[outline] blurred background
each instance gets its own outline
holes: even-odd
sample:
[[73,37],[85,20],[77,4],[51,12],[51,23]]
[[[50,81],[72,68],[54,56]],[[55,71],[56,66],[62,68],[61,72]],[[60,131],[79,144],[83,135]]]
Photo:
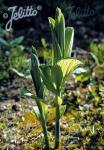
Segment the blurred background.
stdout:
[[[0,24],[1,24],[3,28],[10,17],[11,13],[8,10],[9,7],[14,6],[18,6],[18,8],[17,9],[22,6],[24,7],[32,5],[34,9],[37,9],[37,6],[41,6],[41,9],[35,17],[30,17],[18,20],[13,22],[13,32],[14,36],[19,36],[24,35],[25,38],[24,43],[31,46],[34,42],[36,46],[40,46],[41,38],[45,38],[47,42],[51,43],[50,42],[50,29],[48,23],[48,17],[50,16],[54,17],[55,15],[55,11],[56,7],[60,7],[65,16],[66,22],[66,26],[73,26],[75,29],[75,41],[74,46],[79,46],[83,48],[88,48],[89,44],[92,40],[99,42],[97,41],[102,41],[104,37],[103,33],[104,21],[104,1],[102,0],[89,0],[85,1],[79,0],[80,1],[74,0],[62,0],[64,1],[56,0],[58,1],[53,0],[47,1],[49,0],[23,0],[25,1],[17,0],[0,0]],[[4,17],[3,19],[3,13],[8,13],[9,17],[5,19]]]
[[[48,17],[55,17],[55,13],[56,7],[62,8],[61,9],[64,14],[66,23],[66,26],[73,26],[75,30],[75,33],[73,49],[79,52],[79,53],[83,53],[84,49],[84,53],[89,52],[94,48],[93,41],[97,44],[102,43],[104,43],[104,1],[102,0],[89,0],[85,1],[79,0],[80,1],[74,0],[62,0],[64,1],[56,0],[37,0],[23,0],[25,1],[17,0],[0,0],[0,84],[2,85],[11,83],[14,80],[15,76],[13,72],[17,73],[22,76],[22,75],[18,73],[22,73],[26,75],[29,75],[29,62],[30,52],[32,45],[36,47],[38,49],[40,60],[43,64],[44,60],[45,62],[44,57],[49,60],[51,56],[50,52],[52,47],[51,42],[51,35],[50,28],[48,22]],[[22,8],[26,10],[27,6],[31,7],[32,5],[33,10],[37,10],[37,15],[32,17],[26,17],[21,19],[17,19],[16,21],[12,20],[12,27],[10,31],[5,30],[7,22],[10,21],[12,12],[12,11],[7,10],[11,7],[15,7],[13,6],[17,6],[15,12],[18,12],[20,7],[24,7]],[[12,67],[12,72],[11,70]]]
[[[30,55],[32,46],[36,47],[40,63],[50,63],[51,59],[52,42],[51,39],[51,30],[48,21],[48,17],[55,17],[56,7],[60,7],[65,17],[66,26],[74,27],[75,32],[72,56],[82,61],[83,63],[83,68],[79,68],[76,73],[72,74],[71,80],[68,79],[63,90],[63,102],[66,106],[66,113],[69,113],[66,118],[63,119],[63,123],[62,131],[65,127],[65,134],[63,134],[63,139],[68,137],[68,141],[61,140],[66,146],[69,145],[75,146],[74,149],[80,149],[84,149],[89,150],[104,149],[104,0],[32,0],[0,0],[0,150],[9,149],[39,149],[45,145],[41,144],[43,139],[41,135],[39,139],[33,135],[39,133],[38,126],[34,117],[31,113],[32,108],[36,104],[29,98],[23,97],[23,93],[27,91],[27,89],[34,93],[34,89],[30,74]],[[20,8],[23,8],[23,13],[25,14],[27,7],[31,8],[37,12],[37,16],[31,16],[25,17],[18,19]],[[49,103],[53,103],[52,94],[46,91],[46,99]],[[6,26],[9,21],[9,24],[11,20],[12,26],[11,30],[7,31]],[[54,129],[53,119],[50,125],[49,130]],[[16,5],[15,13],[8,10],[10,7],[15,8]],[[55,116],[52,108],[50,120]],[[15,14],[15,18],[18,18],[14,21],[12,17],[11,19],[12,14]],[[30,126],[35,122],[36,128]],[[27,129],[25,125],[29,125]],[[32,128],[35,128],[33,133]],[[50,138],[52,142],[53,138]],[[78,144],[78,147],[75,145]]]

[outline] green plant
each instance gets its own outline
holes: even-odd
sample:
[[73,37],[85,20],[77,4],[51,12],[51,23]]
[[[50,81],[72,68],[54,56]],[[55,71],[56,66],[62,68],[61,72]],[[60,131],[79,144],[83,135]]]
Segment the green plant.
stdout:
[[94,74],[94,76],[98,78],[99,79],[103,79],[104,75],[104,43],[98,43],[100,44],[92,43],[91,43],[90,47],[91,51],[91,55],[94,61],[95,61],[95,65],[93,70]]
[[34,107],[34,112],[40,122],[42,126],[45,139],[45,142],[47,150],[49,149],[49,144],[47,130],[46,126],[47,110],[47,105],[43,102],[41,101],[44,101],[45,97],[44,96],[44,86],[41,76],[40,72],[39,63],[37,56],[36,51],[37,50],[33,49],[31,55],[31,73],[34,85],[36,92],[37,97],[35,98],[37,106],[38,106],[38,110],[37,112],[37,107]]
[[65,24],[64,15],[62,14],[60,9],[58,9],[56,10],[56,14],[55,21],[53,18],[49,17],[49,23],[51,28],[52,42],[53,47],[52,54],[52,64],[54,64],[59,60],[63,58],[69,57],[70,56],[73,44],[74,30],[72,27],[66,27],[65,29]]
[[56,118],[55,137],[55,144],[54,148],[56,149],[59,147],[60,139],[60,118],[64,112],[65,108],[66,107],[62,105],[62,95],[63,87],[67,77],[79,66],[82,64],[80,61],[70,57],[72,49],[73,41],[74,29],[71,27],[69,27],[65,28],[65,24],[64,17],[60,9],[58,8],[57,7],[56,14],[56,19],[54,20],[53,18],[49,18],[49,23],[51,27],[52,39],[53,48],[52,51],[52,60],[51,64],[40,64],[38,59],[37,52],[35,48],[32,49],[31,56],[31,73],[35,89],[36,93],[36,96],[29,94],[28,93],[24,95],[29,95],[36,100],[37,107],[34,108],[34,112],[37,117],[41,123],[43,130],[45,140],[46,148],[47,149],[49,149],[49,143],[47,129],[46,125],[47,113],[47,106],[45,102],[45,94],[44,96],[45,87],[55,95],[54,103],[56,108]]
[[4,79],[8,77],[9,77],[10,68],[14,68],[20,72],[26,69],[28,62],[27,57],[23,55],[24,53],[24,48],[21,44],[23,40],[23,36],[13,39],[12,34],[6,31],[1,28],[0,29],[0,61],[1,59],[0,66],[1,69],[0,74],[0,80]]
[[95,61],[96,65],[100,67],[104,67],[104,43],[97,44],[95,43],[91,43],[90,47],[91,51],[91,55],[92,57]]
[[55,100],[56,108],[56,121],[55,138],[55,148],[57,148],[59,147],[60,129],[60,109],[62,102],[62,89],[64,85],[66,79],[68,75],[78,67],[81,63],[80,61],[70,58],[73,44],[74,30],[72,27],[66,27],[65,29],[65,23],[64,16],[59,8],[57,8],[56,10],[56,14],[55,21],[53,18],[49,17],[49,23],[51,28],[52,42],[53,46],[52,53],[52,65],[50,69],[50,67],[46,67],[42,69],[42,75],[43,81],[47,88],[48,89],[53,92],[56,96]]

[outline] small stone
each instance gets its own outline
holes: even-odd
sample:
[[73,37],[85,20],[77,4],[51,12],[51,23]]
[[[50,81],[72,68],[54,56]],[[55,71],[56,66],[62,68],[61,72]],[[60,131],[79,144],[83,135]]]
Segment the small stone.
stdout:
[[17,111],[21,110],[20,109],[20,106],[18,104],[14,104],[12,107],[12,110]]

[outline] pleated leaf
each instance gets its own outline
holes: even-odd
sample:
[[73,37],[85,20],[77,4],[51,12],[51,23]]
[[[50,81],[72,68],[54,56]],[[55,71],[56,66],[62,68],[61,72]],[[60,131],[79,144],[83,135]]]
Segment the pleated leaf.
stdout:
[[0,38],[0,46],[8,46],[8,42],[2,38]]
[[44,97],[44,87],[40,73],[39,63],[38,59],[36,55],[32,53],[31,56],[31,73],[34,85],[36,92],[37,97],[41,98],[42,100]]
[[52,91],[53,93],[57,94],[54,83],[53,84],[52,77],[51,68],[49,66],[41,65],[41,75],[44,83],[48,90]]
[[56,23],[55,25],[55,20],[53,18],[49,17],[49,22],[51,29],[52,43],[53,48],[52,51],[52,64],[53,64],[62,58],[62,51],[60,46],[58,42],[58,40],[56,36],[55,27]]
[[[40,105],[43,116],[44,114],[45,121],[47,119],[48,115],[48,105],[44,104],[46,103],[40,102]],[[34,106],[33,108],[33,112],[37,118],[40,122],[42,121],[41,118],[41,114],[39,110],[39,107],[38,106]]]
[[63,77],[61,81],[60,80],[61,84],[59,85],[61,85],[60,90],[61,90],[64,83],[67,77],[76,69],[78,68],[76,67],[78,67],[83,64],[78,60],[70,58],[65,58],[67,59],[63,59],[59,61],[56,65],[60,68],[62,74],[62,78]]
[[58,43],[61,49],[62,55],[64,57],[65,41],[65,22],[64,17],[61,11],[61,9],[57,8],[56,11],[56,17],[55,22],[56,20],[55,25],[55,31]]
[[72,46],[73,46],[74,32],[74,28],[70,27],[67,27],[65,30],[65,49],[64,54],[65,52],[64,56],[66,57],[71,56]]
[[67,58],[68,59],[63,59],[59,61],[54,65],[51,68],[47,66],[46,68],[45,66],[43,70],[42,68],[42,75],[43,81],[47,88],[49,90],[58,95],[59,95],[67,76],[71,74],[76,68],[82,64],[79,60]]

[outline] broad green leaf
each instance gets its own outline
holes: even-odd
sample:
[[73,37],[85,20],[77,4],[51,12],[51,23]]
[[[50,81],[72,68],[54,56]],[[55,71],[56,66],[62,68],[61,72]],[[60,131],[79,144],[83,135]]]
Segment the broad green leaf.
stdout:
[[52,42],[53,40],[52,44],[53,43],[54,57],[54,61],[55,63],[62,58],[62,51],[57,39],[55,34],[56,33],[52,32]]
[[51,92],[56,93],[55,87],[53,82],[52,81],[51,67],[50,66],[42,65],[41,66],[41,75],[44,83],[48,90],[53,91]]
[[53,43],[52,46],[53,46],[52,51],[52,64],[54,64],[54,38],[53,34],[55,25],[55,20],[53,18],[49,17],[48,20],[49,20],[49,24],[51,29],[52,43]]
[[61,69],[58,65],[54,65],[51,70],[52,81],[55,86],[55,88],[57,91],[57,93],[60,93],[60,89],[62,78],[63,80],[63,75]]
[[[67,59],[63,59],[59,61],[56,65],[55,68],[56,66],[59,67],[62,75],[62,78],[60,78],[60,83],[61,81],[60,86],[60,90],[61,90],[66,79],[76,68],[82,64],[79,60],[74,59],[70,58],[65,58]],[[59,80],[57,77],[56,75],[56,80]]]
[[53,48],[52,51],[52,64],[53,64],[58,61],[58,60],[62,58],[62,51],[58,42],[58,40],[56,36],[56,33],[54,27],[55,29],[55,20],[53,18],[49,18],[49,21],[51,29],[52,43]]
[[65,47],[64,54],[65,52],[64,56],[66,57],[69,57],[71,54],[73,44],[74,32],[74,28],[70,27],[67,27],[65,30]]
[[38,106],[34,106],[33,109],[33,111],[32,111],[35,115],[38,120],[41,121],[41,118]]
[[52,30],[55,28],[55,20],[51,17],[49,17],[48,20],[49,20],[49,24]]
[[64,57],[65,41],[65,22],[64,17],[61,11],[61,9],[57,8],[56,11],[56,17],[55,22],[56,20],[55,25],[55,32],[57,40],[61,49],[62,55]]
[[8,46],[8,42],[2,38],[0,38],[0,46]]
[[49,23],[51,28],[52,42],[53,47],[52,52],[52,64],[55,64],[56,63],[60,60],[64,58],[69,57],[71,54],[73,43],[74,33],[74,29],[71,27],[69,27],[65,28],[65,23],[64,16],[59,8],[57,8],[56,11],[55,21],[53,18],[49,18]]
[[[42,102],[39,102],[40,103],[40,107],[36,106],[33,107],[33,111],[35,113],[36,116],[39,121],[41,122],[42,120],[41,120],[41,113],[42,113],[45,119],[46,120],[48,116],[48,105],[45,104],[45,103]],[[39,108],[41,109],[41,112],[40,112]],[[41,108],[40,107],[41,107]]]
[[37,97],[42,98],[43,100],[44,96],[44,87],[41,77],[40,73],[39,62],[37,56],[35,54],[31,54],[31,67],[32,65],[31,69],[31,73],[32,77],[36,92]]
[[15,38],[15,39],[10,41],[10,45],[13,46],[11,45],[17,46],[19,43],[20,45],[24,38],[22,35],[21,37]]
[[92,42],[90,46],[91,50],[91,55],[95,61],[96,65],[100,66],[99,65],[101,66],[104,65],[104,44],[102,43],[99,44],[93,43]]
[[42,107],[42,112],[46,121],[47,118],[48,116],[48,105],[44,104],[46,103],[40,102]]
[[92,53],[94,53],[97,57],[98,55],[98,48],[96,44],[92,42],[90,45],[90,46]]
[[90,53],[95,62],[98,66],[100,65],[99,61],[97,57],[94,53]]
[[46,48],[47,48],[47,44],[45,39],[43,38],[42,37],[41,42],[43,47]]
[[2,37],[8,34],[6,31],[7,30],[5,30],[0,27],[0,37]]
[[31,52],[37,56],[37,51],[35,47],[33,45],[32,48]]
[[47,66],[43,68],[41,68],[42,72],[42,77],[43,81],[47,88],[47,89],[51,91],[57,95],[60,95],[60,90],[61,92],[62,88],[67,76],[75,70],[78,66],[82,64],[81,62],[75,59],[67,58],[68,59],[63,59],[59,61],[54,65],[50,68],[51,67]]
[[53,58],[52,56],[52,64],[56,63],[57,61],[64,57],[65,41],[65,22],[64,17],[60,9],[58,7],[56,11],[56,16],[55,21],[53,18],[49,18],[49,23],[51,28],[52,42],[53,47],[52,54]]
[[79,66],[82,64],[80,61],[72,58],[68,58],[60,60],[57,64],[57,66],[59,66],[62,72],[63,76],[63,78],[67,76]]

